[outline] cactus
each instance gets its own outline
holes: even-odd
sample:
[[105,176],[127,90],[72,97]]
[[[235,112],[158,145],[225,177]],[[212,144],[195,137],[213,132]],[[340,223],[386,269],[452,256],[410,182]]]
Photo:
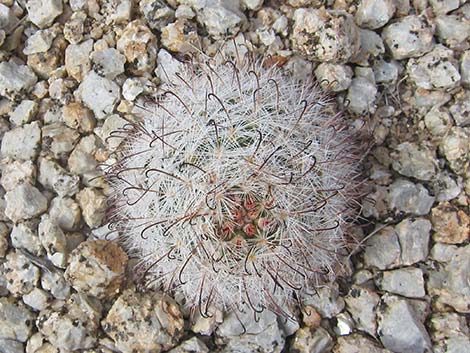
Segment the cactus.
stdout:
[[141,282],[146,286],[183,294],[186,305],[198,311],[204,317],[211,316],[214,308],[226,310],[245,307],[256,315],[266,309],[285,316],[290,316],[292,305],[335,276],[339,262],[346,251],[346,233],[351,220],[357,215],[357,198],[360,180],[361,147],[357,140],[357,131],[352,130],[341,114],[334,112],[332,100],[311,77],[303,80],[295,79],[267,61],[250,57],[226,59],[219,55],[215,59],[187,62],[153,100],[147,100],[140,110],[139,119],[114,132],[112,137],[124,138],[116,162],[106,167],[105,174],[112,190],[109,200],[108,220],[113,230],[117,230],[127,251],[140,261],[135,270]]

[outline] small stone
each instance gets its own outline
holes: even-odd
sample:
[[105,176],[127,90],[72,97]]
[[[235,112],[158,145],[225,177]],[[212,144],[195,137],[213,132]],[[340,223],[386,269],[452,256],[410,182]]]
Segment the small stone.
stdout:
[[126,58],[129,71],[135,75],[141,76],[148,72],[152,71],[155,67],[157,48],[157,40],[155,36],[148,27],[139,20],[134,20],[127,25],[117,41],[116,47]]
[[61,159],[65,159],[68,155],[74,148],[80,136],[77,131],[66,126],[62,123],[54,123],[42,127],[42,152],[45,153],[52,154],[53,157],[59,160]]
[[468,240],[470,236],[470,219],[465,211],[457,209],[448,202],[443,202],[431,210],[431,219],[434,231],[433,236],[433,241],[449,244],[460,244]]
[[460,61],[460,67],[461,81],[462,85],[467,86],[465,87],[470,87],[470,50],[466,50],[462,55]]
[[401,259],[400,263],[403,265],[411,265],[421,261],[425,261],[428,255],[428,250],[432,223],[428,220],[423,218],[412,218],[410,219],[405,219],[395,226],[395,232],[397,233],[401,251]]
[[360,40],[359,30],[353,21],[352,16],[344,12],[331,10],[307,8],[296,9],[293,17],[294,23],[291,38],[293,49],[310,59],[324,62],[341,63],[347,62],[353,56],[359,52]]
[[25,55],[29,55],[41,52],[46,52],[51,48],[53,40],[55,37],[54,31],[50,30],[38,30],[27,39],[25,45],[23,52]]
[[351,84],[352,80],[353,72],[351,68],[346,65],[326,63],[320,63],[315,70],[315,75],[317,79],[325,90],[329,88],[334,92],[340,92],[345,90],[349,88]]
[[455,95],[455,103],[450,106],[449,110],[457,126],[466,126],[470,125],[470,91],[465,91]]
[[52,24],[55,18],[61,14],[63,10],[63,4],[62,0],[28,0],[26,4],[27,12],[28,10],[29,20],[40,28],[45,28]]
[[[237,316],[232,312],[227,315],[219,326],[216,331],[216,344],[225,346],[221,353],[228,353],[237,351],[242,352],[258,352],[262,353],[275,352],[280,352],[284,346],[285,340],[284,333],[280,328],[275,314],[267,310],[257,314],[257,321],[253,320],[253,314],[248,311],[240,312]],[[243,326],[239,323],[242,322]]]
[[66,231],[74,231],[78,229],[80,224],[81,216],[81,211],[79,205],[73,199],[66,197],[59,197],[52,199],[50,207],[49,212],[50,217],[58,224],[60,228]]
[[149,91],[148,87],[151,87],[151,82],[147,78],[141,77],[134,77],[126,79],[122,87],[122,91],[123,97],[127,100],[131,102],[135,100],[141,93]]
[[38,180],[44,187],[54,191],[61,197],[68,196],[72,196],[79,191],[80,179],[77,175],[73,175],[69,173],[57,163],[50,159],[44,158],[40,158],[39,163],[39,173]]
[[[69,76],[70,76],[79,82],[82,82],[83,78],[87,76],[90,71],[91,67],[90,53],[92,52],[93,46],[93,39],[89,39],[85,41],[78,44],[72,44],[68,45],[65,51],[65,68]],[[87,88],[90,89],[93,87],[89,85]]]
[[412,177],[420,180],[429,181],[435,177],[435,171],[437,164],[433,151],[422,145],[420,147],[416,144],[408,142],[403,142],[397,146],[395,150],[396,152],[391,154],[392,162],[392,168],[404,176]]
[[174,22],[169,24],[162,29],[161,38],[162,45],[167,49],[173,52],[184,54],[194,52],[197,47],[199,40],[199,36],[195,27],[191,22],[184,19],[179,19]]
[[379,323],[378,334],[384,347],[394,352],[407,353],[423,353],[432,347],[428,334],[424,326],[419,320],[416,313],[408,302],[396,296],[385,294],[382,298],[379,306],[378,315]]
[[406,267],[390,271],[384,271],[380,276],[376,278],[376,283],[382,290],[407,297],[414,298],[421,298],[425,296],[423,272],[421,269],[413,267]]
[[420,184],[415,184],[410,181],[402,179],[399,179],[390,186],[387,198],[390,209],[395,211],[407,213],[419,216],[428,214],[434,202],[435,197],[430,196],[426,188]]
[[82,214],[85,222],[90,228],[94,228],[100,226],[105,215],[107,207],[106,202],[106,198],[101,192],[94,188],[87,187],[83,189],[77,194],[76,198],[79,203],[82,210]]
[[351,86],[349,88],[347,98],[350,103],[348,109],[354,113],[360,115],[364,114],[368,112],[375,112],[375,104],[374,104],[377,92],[376,85],[367,79],[363,77],[357,77],[352,80]]
[[24,183],[28,183],[34,185],[36,178],[36,168],[33,162],[29,160],[25,161],[18,161],[14,160],[9,163],[5,164],[2,168],[2,173],[1,177],[0,182],[2,186],[6,191],[10,191],[19,185]]
[[126,62],[126,58],[117,50],[113,48],[108,48],[106,49],[92,52],[91,58],[93,65],[93,70],[99,75],[108,79],[113,80],[117,76],[124,72],[124,63]]
[[62,309],[58,311],[51,309],[46,309],[40,312],[36,322],[36,325],[38,329],[52,345],[65,351],[74,351],[91,348],[95,345],[98,328],[102,310],[101,305],[98,301],[79,294],[73,294]]
[[452,126],[452,120],[447,108],[439,107],[432,107],[429,111],[424,118],[425,125],[431,134],[437,136],[443,136],[449,131]]
[[373,68],[375,81],[378,83],[391,83],[396,82],[397,78],[398,78],[399,66],[398,62],[395,61],[387,62],[383,60],[379,60],[375,62]]
[[91,111],[85,106],[78,102],[73,102],[64,106],[62,110],[63,118],[65,124],[70,128],[79,130],[81,132],[91,132],[95,126],[96,122]]
[[47,291],[53,296],[57,299],[62,300],[69,298],[70,294],[70,289],[71,291],[69,284],[65,280],[62,272],[56,271],[43,271],[41,275],[41,285],[43,289]]
[[39,288],[34,288],[31,292],[23,296],[23,302],[34,310],[39,311],[44,310],[47,306],[50,299],[50,298],[47,292]]
[[38,226],[38,235],[42,245],[46,250],[48,259],[57,267],[62,268],[66,267],[68,253],[66,245],[67,245],[66,238],[64,232],[60,228],[55,221],[51,220],[48,215],[42,216],[41,221]]
[[15,223],[19,221],[33,218],[43,213],[47,210],[47,201],[46,197],[42,195],[40,191],[32,185],[27,183],[19,185],[5,194],[6,207],[5,212],[6,216]]
[[388,350],[384,349],[380,347],[373,341],[359,334],[353,334],[348,336],[338,337],[336,345],[333,350],[333,353],[392,353]]
[[411,58],[407,64],[407,73],[411,81],[415,83],[418,87],[430,90],[433,89],[446,89],[456,87],[460,82],[460,76],[457,63],[453,58],[453,51],[440,44],[435,46],[433,50],[417,59]]
[[107,145],[109,150],[112,151],[116,150],[124,138],[119,136],[115,136],[114,131],[122,129],[126,125],[130,123],[116,114],[115,114],[108,117],[104,122],[102,127],[95,132],[98,136],[102,139],[103,143]]
[[383,29],[382,33],[382,37],[391,52],[394,59],[399,60],[420,56],[431,50],[433,46],[433,33],[430,27],[428,27],[417,15],[412,15],[401,18]]
[[[125,290],[121,296],[115,301],[108,313],[106,318],[101,322],[101,326],[106,334],[113,339],[116,348],[124,353],[139,352],[157,352],[169,350],[177,344],[183,334],[183,329],[184,323],[182,315],[176,303],[167,296],[160,293],[153,292],[141,293],[130,290]],[[131,315],[134,320],[128,320]]]
[[63,56],[64,58],[62,43],[64,42],[62,38],[52,48],[45,52],[41,52],[28,55],[27,59],[27,63],[30,68],[35,72],[38,77],[43,79],[48,80],[53,77],[57,70],[61,70],[61,66],[63,65]]
[[26,342],[33,332],[33,324],[35,316],[23,305],[21,303],[15,304],[10,301],[6,298],[0,298],[0,335],[1,339],[13,340],[21,342]]
[[461,46],[465,47],[469,44],[465,44],[470,36],[470,16],[468,16],[468,6],[467,9],[467,14],[461,14],[443,15],[439,16],[435,19],[436,27],[436,34],[440,41],[451,48],[457,48]]
[[115,82],[100,76],[93,71],[92,71],[86,75],[86,76],[76,92],[86,106],[87,106],[94,112],[96,119],[103,119],[108,115],[113,113],[114,109],[120,98],[120,88]]
[[470,134],[466,129],[459,127],[454,127],[450,129],[449,133],[442,138],[439,148],[441,152],[447,160],[451,169],[457,174],[461,173],[465,164],[468,163],[468,156],[470,147],[468,143]]
[[10,122],[17,126],[20,126],[25,124],[31,122],[36,113],[38,109],[38,105],[35,101],[27,100],[22,100],[18,106],[13,111],[10,116]]
[[206,29],[210,36],[211,36],[215,39],[221,39],[230,36],[236,35],[242,28],[246,21],[246,18],[240,8],[240,1],[226,0],[209,0],[204,2],[195,1],[191,1],[193,4],[193,9],[195,9],[197,13],[197,19]]
[[353,321],[348,313],[340,313],[335,317],[336,321],[336,325],[333,328],[333,330],[337,336],[343,336],[351,334],[354,328],[354,324]]
[[7,339],[0,338],[0,347],[2,347],[3,351],[1,352],[10,353],[24,353],[24,344],[20,342],[15,340]]
[[421,88],[417,88],[414,93],[410,98],[405,97],[405,101],[409,104],[414,105],[418,108],[430,109],[434,107],[441,106],[451,100],[452,96],[448,93],[441,90],[428,90]]
[[356,324],[357,329],[364,331],[373,336],[375,336],[377,327],[375,310],[378,304],[380,299],[379,295],[370,289],[357,286],[353,286],[348,294],[345,298],[346,308],[351,315]]
[[436,201],[440,202],[453,200],[459,196],[462,190],[462,185],[461,178],[452,176],[452,174],[444,171],[438,177],[434,182],[433,187],[434,194],[436,195]]
[[322,287],[316,289],[315,295],[305,299],[304,303],[313,306],[323,318],[331,318],[335,316],[340,313],[343,309],[345,305],[343,298],[339,294],[338,284],[331,284],[331,285]]
[[[147,22],[150,28],[161,31],[163,27],[174,21],[175,16],[175,12],[170,6],[163,2],[156,0],[141,0],[139,3],[139,7]],[[178,8],[182,6],[181,4]]]
[[10,234],[11,244],[17,249],[25,249],[30,253],[36,256],[40,256],[44,254],[44,249],[39,239],[37,232],[37,222],[27,221],[28,222],[17,223],[13,228]]
[[355,21],[358,26],[372,29],[376,29],[384,26],[392,17],[395,11],[395,2],[392,0],[361,0],[357,9],[355,16]]
[[4,157],[8,157],[19,160],[28,160],[35,159],[38,153],[41,140],[41,130],[37,121],[33,122],[6,132],[2,138],[1,153]]
[[127,256],[120,246],[113,242],[104,240],[82,242],[72,253],[70,257],[70,262],[64,275],[65,279],[79,292],[102,299],[114,297],[119,291],[124,278],[124,273],[128,260]]
[[64,25],[64,30],[63,28],[64,37],[69,43],[73,44],[77,44],[81,42],[83,38],[83,34],[85,29],[85,23],[87,16],[85,12],[81,11],[78,11],[73,13],[71,17]]
[[69,170],[73,173],[82,175],[86,173],[96,171],[97,162],[94,155],[97,151],[99,146],[98,141],[98,137],[94,135],[89,135],[82,138],[70,155],[68,159],[68,164]]
[[210,336],[221,322],[223,321],[223,313],[219,310],[215,310],[215,312],[210,314],[213,316],[208,317],[204,317],[198,312],[195,313],[192,326],[191,325],[191,330],[196,333],[203,335]]
[[397,234],[393,227],[388,226],[380,230],[367,240],[364,255],[364,262],[367,267],[376,267],[382,270],[397,267],[400,263],[400,246]]
[[458,0],[429,0],[429,2],[431,6],[434,13],[434,14],[438,15],[445,14],[449,12],[458,8],[460,4]]
[[[381,56],[385,53],[385,48],[381,37],[373,30],[359,29],[360,37],[361,44],[359,50],[356,55],[353,56],[350,61],[357,64],[365,66],[369,66],[369,59]],[[357,66],[356,70],[359,68]]]
[[19,297],[32,291],[38,284],[40,276],[40,272],[38,268],[29,261],[21,252],[16,251],[7,253],[5,265],[5,278],[7,282],[6,286],[9,292],[15,297]]
[[168,353],[190,353],[194,352],[203,353],[209,353],[209,350],[203,341],[202,341],[196,337],[192,337],[192,338],[183,342],[175,348],[171,349]]
[[126,23],[130,21],[132,12],[133,2],[130,0],[114,0],[112,1],[106,2],[102,8],[105,8],[105,13],[109,16],[106,16],[106,24],[115,24]]
[[314,331],[313,331],[308,328],[301,328],[296,332],[291,344],[291,350],[294,352],[299,352],[320,353],[327,352],[331,350],[333,343],[333,341],[329,333],[324,328],[320,327]]
[[157,61],[157,67],[155,71],[156,76],[165,84],[169,84],[175,80],[178,80],[176,73],[177,73],[184,69],[183,64],[174,58],[168,51],[162,49],[158,52]]
[[30,91],[37,82],[37,78],[33,71],[27,65],[20,65],[11,60],[7,62],[4,61],[0,63],[0,94],[9,98],[14,99],[21,96],[21,95]]
[[179,19],[183,18],[186,19],[193,19],[195,16],[195,14],[193,10],[192,10],[190,6],[182,4],[180,4],[176,10],[175,13],[175,18]]

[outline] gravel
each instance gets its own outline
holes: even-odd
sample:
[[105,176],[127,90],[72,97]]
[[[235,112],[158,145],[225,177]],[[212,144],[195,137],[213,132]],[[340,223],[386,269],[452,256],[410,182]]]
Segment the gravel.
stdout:
[[[398,353],[466,353],[470,344],[468,321],[470,294],[470,209],[470,4],[457,0],[374,0],[344,1],[294,0],[122,0],[85,1],[79,0],[3,0],[0,9],[0,352],[72,352],[235,352]],[[336,101],[353,124],[371,136],[370,152],[364,158],[367,196],[362,200],[362,215],[368,223],[354,235],[350,258],[342,270],[342,279],[322,287],[298,307],[296,321],[281,318],[267,310],[257,313],[213,311],[213,316],[205,317],[196,309],[192,314],[184,305],[184,298],[175,298],[158,291],[144,291],[134,285],[131,269],[136,261],[111,239],[117,238],[107,220],[108,185],[100,178],[99,165],[116,156],[124,139],[115,130],[126,129],[132,111],[144,94],[171,88],[183,61],[201,52],[213,56],[225,42],[227,54],[246,56],[250,47],[273,60],[301,80],[313,74],[321,86],[332,91]]]

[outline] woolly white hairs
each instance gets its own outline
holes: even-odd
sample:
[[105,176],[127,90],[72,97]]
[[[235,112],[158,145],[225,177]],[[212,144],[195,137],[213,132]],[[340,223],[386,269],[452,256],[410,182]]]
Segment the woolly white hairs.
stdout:
[[245,306],[256,314],[266,309],[288,317],[292,302],[312,293],[316,287],[335,275],[337,261],[345,252],[345,230],[349,220],[357,211],[356,198],[360,146],[340,114],[331,113],[330,98],[309,78],[305,81],[293,79],[276,66],[267,67],[267,62],[246,57],[241,60],[225,60],[219,56],[214,60],[186,64],[164,91],[141,109],[141,121],[130,123],[112,135],[125,138],[120,151],[121,158],[105,170],[113,192],[110,198],[109,221],[120,232],[125,248],[141,260],[137,270],[144,284],[173,293],[177,291],[183,293],[187,304],[206,318],[215,307],[228,310]]

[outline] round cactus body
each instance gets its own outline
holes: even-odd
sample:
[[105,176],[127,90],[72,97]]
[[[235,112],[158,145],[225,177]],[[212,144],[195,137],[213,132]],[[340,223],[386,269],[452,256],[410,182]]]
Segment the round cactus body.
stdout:
[[218,60],[185,64],[154,100],[144,106],[137,122],[130,123],[114,134],[125,138],[119,151],[119,159],[104,171],[111,186],[109,222],[118,231],[127,250],[140,260],[136,270],[146,286],[183,294],[187,305],[198,310],[202,316],[210,315],[213,308],[232,309],[244,306],[257,314],[266,309],[288,316],[292,302],[312,293],[318,285],[334,277],[338,261],[345,253],[345,233],[350,220],[357,212],[356,196],[359,183],[358,167],[360,155],[356,137],[340,114],[332,113],[331,100],[312,79],[300,80],[291,77],[275,66],[268,67],[263,60]]

